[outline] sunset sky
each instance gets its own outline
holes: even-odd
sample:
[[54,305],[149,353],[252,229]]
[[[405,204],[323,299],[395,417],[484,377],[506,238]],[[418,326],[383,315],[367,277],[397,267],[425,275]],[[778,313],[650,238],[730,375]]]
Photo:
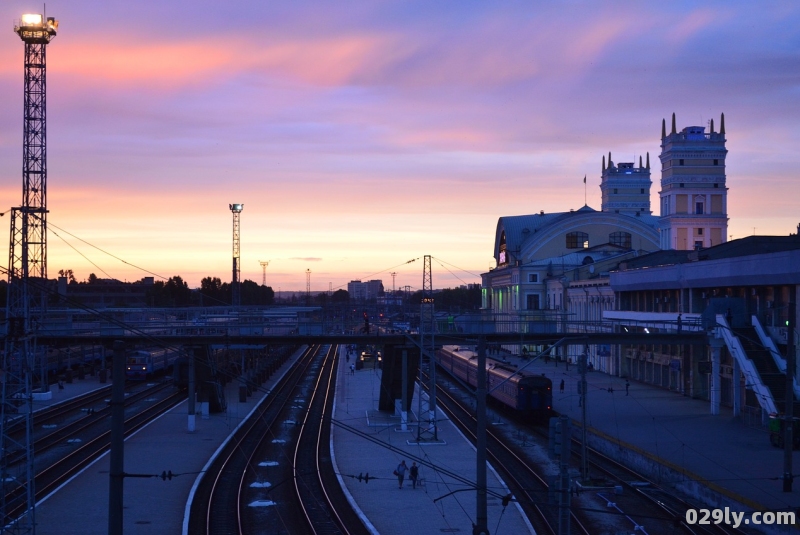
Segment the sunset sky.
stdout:
[[[480,282],[479,274],[491,268],[495,227],[499,216],[578,209],[584,204],[583,176],[587,176],[589,205],[599,210],[601,158],[610,151],[615,162],[636,161],[648,151],[653,164],[651,208],[658,214],[660,121],[676,112],[678,128],[726,119],[729,235],[790,234],[800,222],[797,179],[800,157],[800,3],[727,1],[619,2],[567,1],[290,2],[182,0],[49,0],[46,13],[59,19],[59,34],[47,48],[49,275],[71,268],[81,281],[94,274],[133,281],[149,274],[130,265],[164,276],[181,275],[193,288],[208,274],[231,280],[232,224],[228,203],[244,203],[241,224],[242,277],[261,282],[260,260],[270,260],[266,282],[276,290],[304,290],[308,268],[313,292],[346,287],[347,280],[380,278],[390,290],[394,270],[397,286],[422,287],[422,256],[432,255],[434,288]],[[0,8],[0,142],[0,212],[21,203],[23,44],[12,28],[24,12],[41,13],[41,2],[3,0]],[[8,219],[0,219],[2,242],[7,243]]]

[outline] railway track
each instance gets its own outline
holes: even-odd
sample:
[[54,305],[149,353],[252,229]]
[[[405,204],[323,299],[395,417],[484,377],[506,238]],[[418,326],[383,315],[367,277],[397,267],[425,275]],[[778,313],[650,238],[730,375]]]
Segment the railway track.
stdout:
[[[707,508],[708,506],[697,503],[692,503],[680,497],[673,491],[669,490],[625,465],[595,450],[587,445],[587,462],[592,474],[601,474],[604,478],[615,482],[623,487],[625,494],[629,493],[649,502],[656,510],[660,510],[669,519],[667,523],[677,532],[698,535],[721,535],[748,534],[756,532],[743,527],[736,529],[725,524],[689,525],[685,522],[685,514],[688,509],[694,509]],[[579,459],[581,444],[579,440],[573,438],[572,445],[573,456]],[[648,522],[645,518],[641,523],[645,528]],[[648,530],[651,534],[654,530]]]
[[[487,458],[492,465],[501,475],[536,531],[538,535],[550,534],[554,535],[558,533],[558,508],[547,503],[548,491],[548,482],[538,471],[533,469],[529,461],[507,446],[504,440],[487,428]],[[437,401],[448,413],[453,421],[468,438],[475,443],[477,422],[473,415],[473,408],[449,393],[446,388],[437,389]],[[588,528],[582,519],[570,512],[572,533],[588,535],[596,533]]]
[[[96,412],[87,412],[85,416],[67,425],[39,437],[33,447],[37,454],[34,460],[34,485],[36,502],[41,499],[108,450],[110,446],[110,432],[108,422],[110,411],[103,409]],[[169,384],[159,384],[126,397],[125,433],[127,437],[186,398],[185,393],[174,392]],[[25,514],[27,506],[24,488],[17,483],[17,479],[24,480],[25,463],[18,459],[18,464],[10,467],[9,476],[3,486],[6,509],[6,516],[3,520],[5,526]],[[81,399],[85,402],[89,399],[98,400],[93,396]],[[70,410],[74,411],[79,402],[75,402]]]
[[[206,472],[209,476],[202,479],[192,502],[188,528],[188,533],[229,534],[273,533],[326,533],[360,534],[351,517],[344,516],[350,508],[343,496],[337,498],[333,490],[340,489],[330,467],[330,455],[325,450],[330,423],[327,396],[331,389],[337,347],[314,346],[306,351],[250,416],[236,431]],[[336,487],[331,490],[331,479]]]
[[[595,451],[588,448],[592,474],[602,474],[607,483],[605,488],[582,492],[572,500],[573,520],[582,523],[590,533],[606,532],[614,526],[621,532],[628,530],[654,535],[678,533],[703,534],[729,534],[750,532],[723,525],[688,525],[685,521],[686,509],[703,507],[686,502],[671,491],[663,489],[637,472]],[[553,467],[542,453],[547,451],[547,432],[543,429],[527,425],[514,429],[514,424],[487,429],[487,445],[497,456],[492,462],[503,474],[538,533],[555,533],[556,524],[552,519],[540,520],[554,515],[542,506],[526,508],[522,501],[542,502],[541,493],[530,494],[524,482],[518,480],[518,472],[504,468],[506,456],[521,458],[520,463],[533,472],[552,473]],[[475,425],[472,406],[466,401],[461,386],[444,385],[437,391],[448,407],[451,402],[469,417],[465,424],[473,438]],[[573,430],[573,466],[580,458],[580,442],[575,438]],[[448,387],[460,392],[456,397],[447,392]],[[616,487],[624,488],[622,496],[615,493]],[[534,435],[534,444],[526,438],[530,434]],[[534,455],[525,453],[535,449],[538,453]],[[539,485],[548,486],[542,480]],[[577,476],[578,471],[576,467],[573,471]]]

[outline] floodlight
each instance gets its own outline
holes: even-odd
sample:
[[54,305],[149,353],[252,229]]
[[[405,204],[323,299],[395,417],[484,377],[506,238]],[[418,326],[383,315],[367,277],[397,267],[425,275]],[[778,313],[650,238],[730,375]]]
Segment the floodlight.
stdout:
[[26,26],[42,26],[42,14],[23,14],[21,20],[22,24]]

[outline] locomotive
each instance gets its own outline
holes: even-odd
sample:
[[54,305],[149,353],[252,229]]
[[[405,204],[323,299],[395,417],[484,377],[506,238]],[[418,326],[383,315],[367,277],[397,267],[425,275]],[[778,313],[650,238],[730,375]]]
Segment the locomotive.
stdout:
[[[533,421],[544,421],[552,415],[552,382],[549,378],[520,371],[504,362],[486,358],[487,391],[491,397],[512,410],[526,420]],[[461,353],[457,348],[444,347],[436,353],[438,365],[450,374],[473,387],[477,387],[477,356],[472,352]]]
[[126,379],[133,380],[145,380],[155,373],[165,370],[173,366],[174,362],[180,356],[180,351],[173,348],[150,348],[132,352],[128,355],[126,365]]

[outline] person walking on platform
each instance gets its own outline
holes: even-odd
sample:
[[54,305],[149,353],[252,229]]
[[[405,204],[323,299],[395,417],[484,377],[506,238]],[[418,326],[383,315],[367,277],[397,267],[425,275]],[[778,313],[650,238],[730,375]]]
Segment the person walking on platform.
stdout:
[[625,387],[626,389],[626,396],[630,395],[629,394],[629,390],[630,384],[628,380],[626,379]]
[[350,367],[351,375],[355,375],[354,374],[355,369],[354,364],[350,364]]
[[564,379],[562,379],[560,383],[560,393],[562,394],[564,393],[565,383]]
[[409,470],[409,479],[411,480],[412,484],[412,489],[415,489],[416,487],[417,482],[418,478],[418,467],[415,462],[412,462],[412,465]]
[[402,489],[404,479],[407,468],[404,460],[402,460],[393,473],[397,476],[399,485],[398,489]]

